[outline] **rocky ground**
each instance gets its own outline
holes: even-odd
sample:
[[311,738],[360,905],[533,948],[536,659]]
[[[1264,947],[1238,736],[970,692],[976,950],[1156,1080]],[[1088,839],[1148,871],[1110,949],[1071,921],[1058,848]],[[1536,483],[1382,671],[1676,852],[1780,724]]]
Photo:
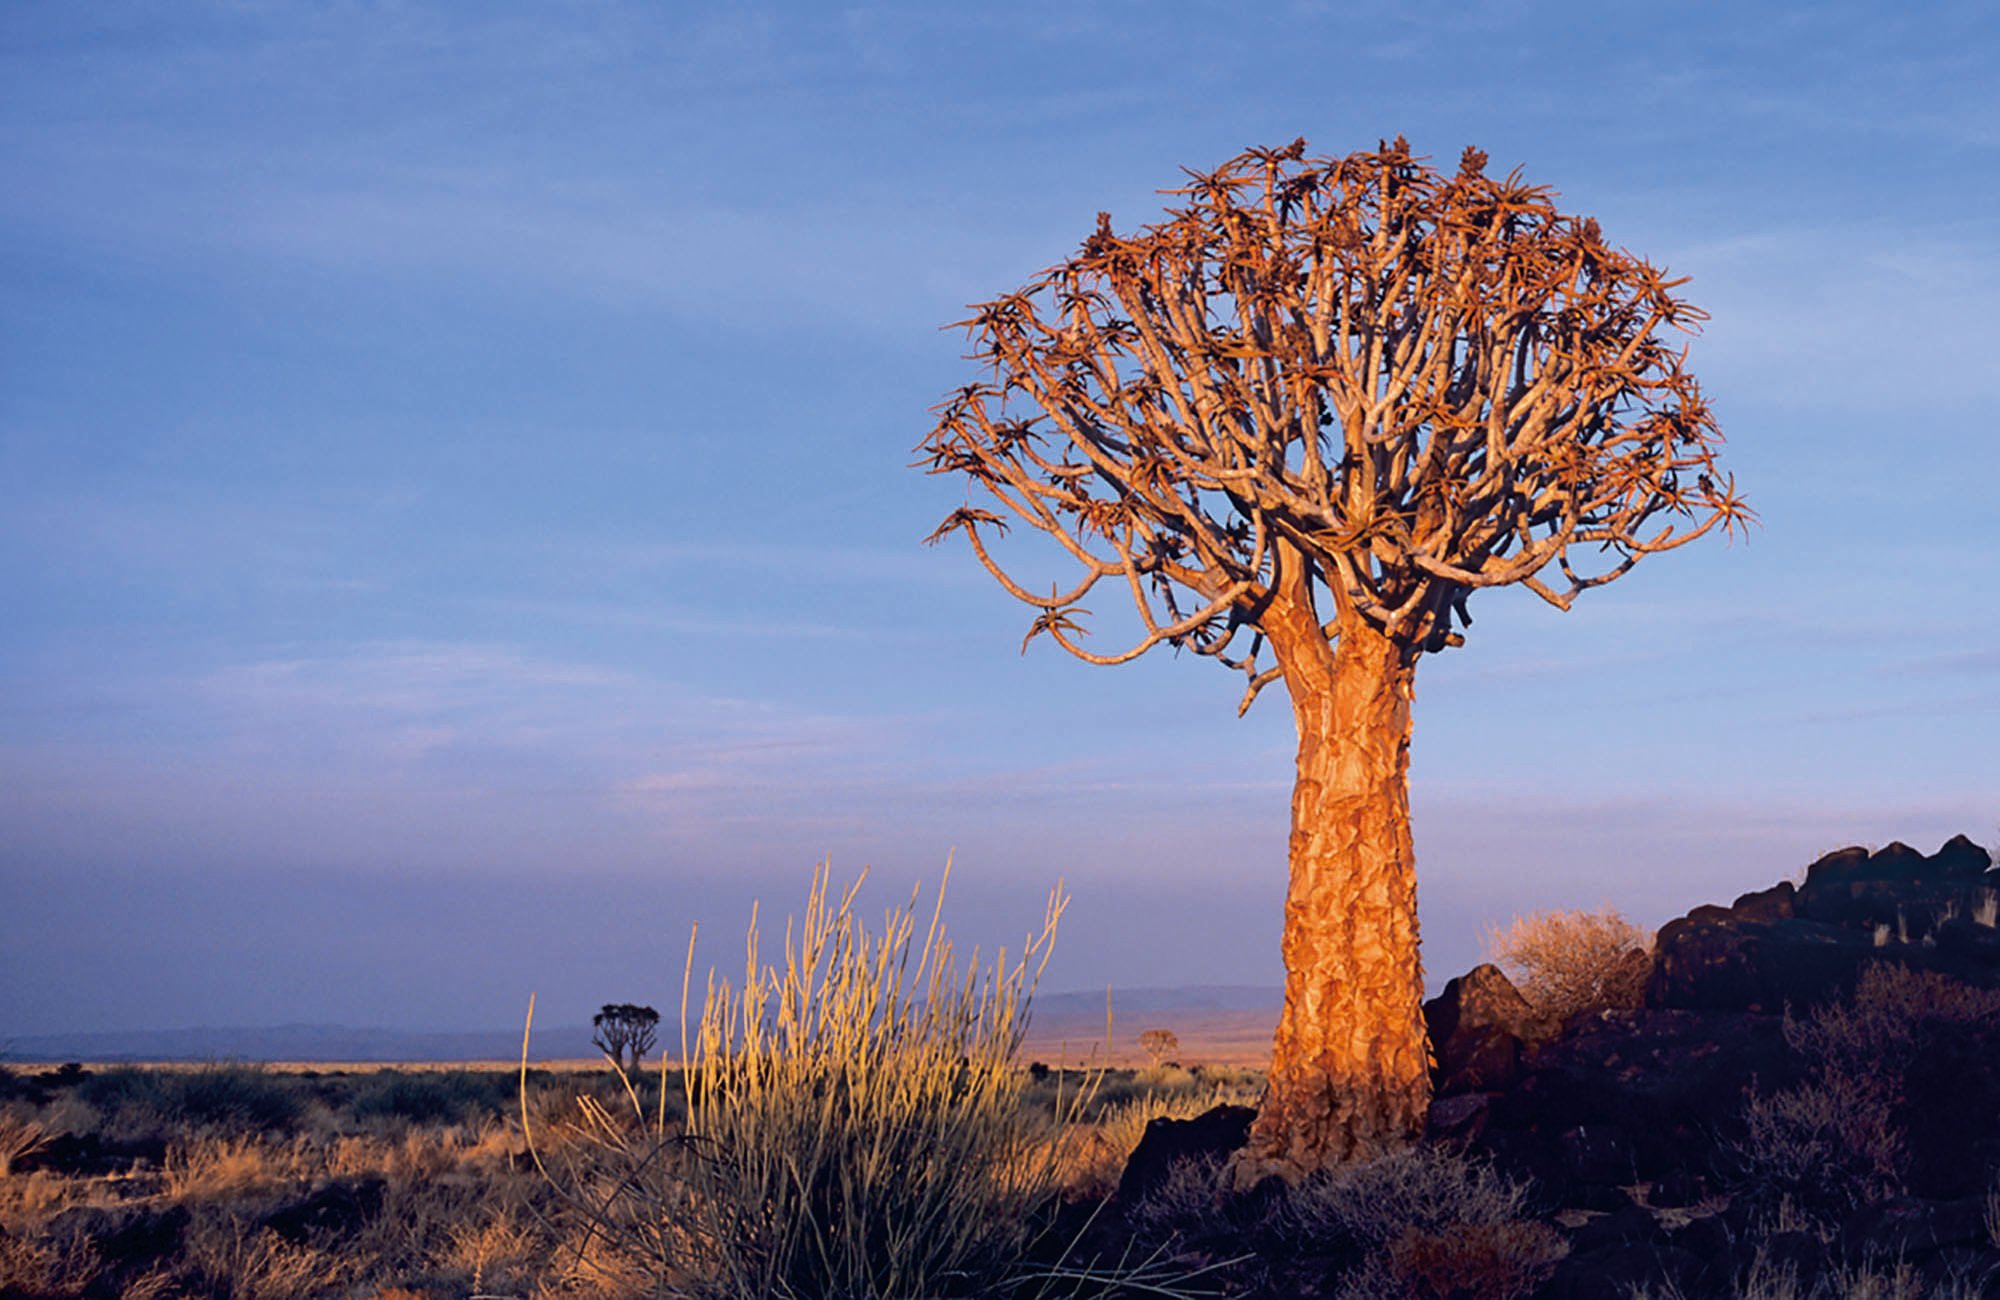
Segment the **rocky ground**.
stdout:
[[[1312,1251],[1261,1232],[1273,1220],[1271,1188],[1245,1200],[1187,1195],[1188,1169],[1223,1158],[1242,1138],[1252,1112],[1240,1108],[1151,1126],[1126,1171],[1120,1201],[1140,1240],[1168,1230],[1216,1260],[1247,1253],[1232,1273],[1243,1290],[1267,1295],[1366,1294],[1370,1285],[1416,1295],[1530,1295],[1565,1300],[1642,1296],[2000,1295],[2000,871],[1986,851],[1960,836],[1927,857],[1901,844],[1836,852],[1811,865],[1804,878],[1690,912],[1658,932],[1640,1006],[1591,1010],[1551,1024],[1490,964],[1453,979],[1425,1009],[1438,1060],[1426,1148],[1523,1190],[1519,1206],[1465,1211],[1466,1222],[1420,1222],[1393,1240],[1341,1229],[1363,1187],[1325,1193],[1334,1221]],[[1403,1262],[1387,1271],[1361,1269],[1357,1253],[1397,1254]]]

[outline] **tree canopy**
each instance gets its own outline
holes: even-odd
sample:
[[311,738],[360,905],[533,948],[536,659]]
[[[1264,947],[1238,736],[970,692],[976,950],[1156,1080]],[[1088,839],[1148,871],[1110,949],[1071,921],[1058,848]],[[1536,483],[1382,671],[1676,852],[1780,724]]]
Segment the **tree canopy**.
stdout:
[[[1250,151],[1168,193],[1185,201],[1164,222],[1121,237],[1104,213],[1077,255],[960,321],[992,375],[946,401],[923,448],[932,472],[965,473],[1004,513],[969,504],[947,516],[930,540],[960,531],[1006,590],[1039,610],[1030,629],[1091,663],[1121,663],[1163,642],[1216,658],[1248,676],[1243,708],[1280,672],[1260,659],[1259,618],[1278,579],[1280,547],[1294,547],[1315,583],[1388,637],[1428,652],[1461,642],[1472,590],[1518,582],[1556,606],[1623,574],[1640,558],[1749,517],[1733,483],[1714,463],[1721,435],[1674,333],[1693,333],[1706,315],[1674,295],[1682,282],[1605,241],[1596,221],[1560,214],[1549,188],[1485,174],[1486,155],[1467,148],[1453,176],[1432,169],[1401,140],[1342,158],[1307,158],[1304,143]],[[1052,536],[1083,570],[1074,585],[1039,593],[1014,580],[987,543],[1017,520]],[[1103,654],[1083,647],[1082,598],[1106,578],[1126,591],[1144,630],[1133,646]]]

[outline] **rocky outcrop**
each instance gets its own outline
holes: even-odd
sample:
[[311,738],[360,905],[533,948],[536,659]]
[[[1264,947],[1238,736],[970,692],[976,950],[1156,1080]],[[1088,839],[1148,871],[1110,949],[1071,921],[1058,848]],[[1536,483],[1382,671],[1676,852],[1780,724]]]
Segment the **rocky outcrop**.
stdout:
[[[1875,1016],[1909,1029],[1859,1068],[1884,1084],[1847,1097],[1880,1109],[1894,1152],[1856,1192],[1849,1183],[1812,1207],[1816,1231],[1794,1231],[1772,1210],[1793,1187],[1755,1146],[1746,1104],[1831,1086],[1827,1062],[1788,1042],[1786,1026],[1851,995],[1872,963],[1888,962],[2000,990],[2000,873],[1985,850],[1960,836],[1928,856],[1902,845],[1834,852],[1811,865],[1800,884],[1786,882],[1691,912],[1662,928],[1654,945],[1644,1007],[1581,1013],[1558,1026],[1541,1017],[1498,968],[1484,964],[1452,980],[1423,1008],[1435,1059],[1427,1141],[1535,1184],[1538,1223],[1563,1225],[1568,1253],[1533,1295],[1550,1300],[1672,1292],[1690,1297],[1739,1295],[1752,1267],[1792,1272],[1805,1295],[1865,1264],[1898,1260],[1925,1290],[2000,1296],[2000,1251],[1986,1223],[1986,1195],[2000,1177],[2000,1013],[1996,999],[1923,981],[1886,982],[1910,1001],[1883,1008],[1885,981],[1873,980],[1851,1026]],[[1175,1160],[1226,1156],[1241,1139],[1250,1112],[1239,1108],[1185,1123],[1155,1121],[1133,1158],[1119,1195],[1129,1206],[1161,1184]],[[1249,1235],[1238,1239],[1265,1271],[1251,1296],[1318,1294],[1355,1261]],[[1802,1177],[1832,1188],[1838,1168],[1810,1163]],[[1228,1221],[1237,1225],[1287,1220],[1246,1209]],[[1846,1109],[1814,1141],[1836,1133]],[[1846,1149],[1825,1151],[1836,1166]]]
[[1658,937],[1645,1001],[1654,1009],[1717,1010],[1772,1014],[1838,998],[1851,991],[1864,965],[1884,959],[1986,987],[2000,986],[2000,876],[1986,851],[1960,835],[1928,857],[1898,842],[1874,853],[1854,847],[1826,855],[1809,867],[1802,887],[1788,883],[1740,898],[1731,907],[1702,906],[1663,927]]
[[1163,1117],[1150,1120],[1123,1171],[1115,1194],[1120,1203],[1130,1205],[1149,1196],[1165,1184],[1175,1165],[1188,1161],[1225,1161],[1246,1143],[1257,1111],[1251,1107],[1223,1105],[1186,1120]]
[[1448,982],[1438,997],[1424,1004],[1423,1012],[1434,1056],[1433,1084],[1435,1097],[1446,1098],[1466,1093],[1498,1091],[1509,1087],[1519,1079],[1524,1054],[1553,1035],[1555,1027],[1539,1015],[1495,964],[1483,964]]

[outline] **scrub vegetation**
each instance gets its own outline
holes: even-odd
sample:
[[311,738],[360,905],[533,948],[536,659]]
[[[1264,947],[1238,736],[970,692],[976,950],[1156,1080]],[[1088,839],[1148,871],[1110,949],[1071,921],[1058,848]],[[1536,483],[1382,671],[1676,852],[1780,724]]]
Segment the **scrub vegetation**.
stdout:
[[[957,962],[938,909],[892,908],[872,930],[821,870],[804,911],[766,955],[753,917],[740,976],[711,979],[682,1015],[678,1063],[638,1074],[607,1062],[573,1067],[290,1069],[252,1065],[0,1067],[0,1298],[335,1297],[345,1300],[865,1298],[1197,1296],[1393,1298],[1573,1296],[1976,1296],[2000,1281],[2000,1187],[1963,1182],[1953,1149],[1990,1139],[1930,1124],[1916,1100],[1992,1064],[2000,1033],[2000,993],[1892,963],[1868,964],[1850,993],[1767,1017],[1774,1073],[1718,1089],[1717,1160],[1680,1180],[1589,1172],[1613,1148],[1587,1145],[1589,1126],[1507,1142],[1502,1108],[1552,1104],[1531,1090],[1446,1097],[1421,1141],[1385,1155],[1239,1189],[1228,1149],[1173,1144],[1235,1116],[1239,1144],[1268,1085],[1262,1072],[1196,1063],[1064,1072],[1020,1057],[1035,987],[1064,906],[1060,894],[1020,949],[983,965]],[[1627,1021],[1678,1034],[1691,1013],[1629,1008],[1630,933],[1597,914],[1535,916],[1515,928],[1585,996],[1534,1068],[1575,1103],[1596,1086],[1632,1105],[1690,1066],[1614,1045],[1608,1074],[1580,1064]]]

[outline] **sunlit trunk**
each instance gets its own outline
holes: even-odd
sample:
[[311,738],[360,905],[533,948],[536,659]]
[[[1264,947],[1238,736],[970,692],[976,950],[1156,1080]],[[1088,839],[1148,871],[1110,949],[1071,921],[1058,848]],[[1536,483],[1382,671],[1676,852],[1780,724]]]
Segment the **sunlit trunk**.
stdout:
[[1391,1151],[1421,1131],[1429,1098],[1428,1049],[1421,1013],[1422,983],[1407,778],[1414,654],[1357,618],[1342,617],[1336,644],[1328,645],[1309,602],[1299,600],[1269,611],[1263,623],[1292,699],[1299,738],[1283,946],[1287,985],[1265,1099],[1234,1173],[1240,1187],[1274,1173],[1291,1180],[1323,1166]]

